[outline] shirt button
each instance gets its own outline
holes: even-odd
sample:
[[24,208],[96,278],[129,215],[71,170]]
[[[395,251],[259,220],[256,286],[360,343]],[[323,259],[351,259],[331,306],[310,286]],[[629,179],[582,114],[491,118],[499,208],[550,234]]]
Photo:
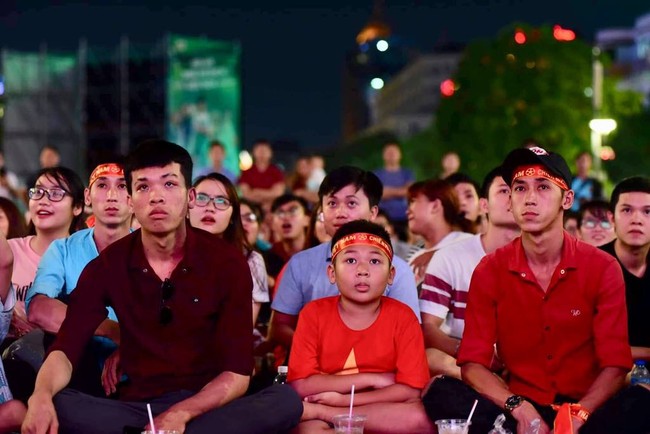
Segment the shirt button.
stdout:
[[522,272],[521,275],[521,277],[525,278],[526,277],[526,273],[524,272]]
[[148,269],[147,268],[143,268],[142,271],[143,273],[147,273],[148,271]]
[[561,269],[560,272],[561,275],[563,275],[567,272],[563,269]]
[[182,271],[183,273],[187,273],[188,272],[187,268],[183,268]]
[[194,303],[198,303],[199,299],[198,298],[194,298],[193,301]]

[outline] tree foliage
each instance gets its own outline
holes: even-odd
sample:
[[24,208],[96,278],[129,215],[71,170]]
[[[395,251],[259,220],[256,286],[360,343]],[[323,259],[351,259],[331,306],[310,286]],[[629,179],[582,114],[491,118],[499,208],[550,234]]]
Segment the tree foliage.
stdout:
[[[460,154],[466,171],[478,178],[500,163],[507,152],[531,138],[546,148],[561,153],[569,160],[583,149],[588,149],[590,136],[588,123],[592,116],[591,99],[586,96],[585,90],[591,87],[592,58],[591,47],[582,41],[560,42],[553,37],[553,29],[547,26],[536,28],[523,24],[515,24],[501,31],[495,39],[477,41],[468,45],[454,80],[458,88],[452,97],[443,99],[438,112],[437,129],[443,142]],[[522,45],[515,42],[514,35],[517,30],[523,32],[526,40]]]

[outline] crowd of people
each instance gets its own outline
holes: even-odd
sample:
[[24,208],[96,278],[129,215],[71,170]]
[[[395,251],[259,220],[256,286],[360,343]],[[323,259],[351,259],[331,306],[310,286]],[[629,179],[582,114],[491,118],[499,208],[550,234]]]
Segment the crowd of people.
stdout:
[[[650,361],[650,333],[643,316],[650,308],[649,261],[650,241],[650,178],[637,176],[619,181],[608,200],[599,181],[590,174],[591,155],[579,154],[574,177],[564,157],[534,145],[516,148],[479,183],[462,172],[458,154],[444,154],[440,175],[418,181],[411,170],[401,166],[401,146],[391,141],[382,148],[383,166],[371,172],[351,165],[326,170],[322,156],[300,157],[291,176],[274,163],[272,145],[264,139],[252,143],[253,166],[237,176],[223,166],[225,148],[216,140],[208,148],[210,167],[196,167],[183,147],[158,139],[141,142],[124,159],[95,166],[86,185],[73,170],[60,166],[56,148],[45,147],[41,170],[24,183],[3,169],[0,196],[0,336],[3,357],[0,372],[0,433],[136,433],[152,428],[191,433],[333,433],[333,417],[347,413],[354,395],[354,412],[366,416],[365,433],[435,433],[438,419],[464,419],[477,401],[469,433],[487,433],[501,414],[512,433],[649,433],[650,422],[643,412],[650,404],[650,385],[628,383],[634,361]],[[288,365],[288,385],[271,385],[269,379],[278,365]]]

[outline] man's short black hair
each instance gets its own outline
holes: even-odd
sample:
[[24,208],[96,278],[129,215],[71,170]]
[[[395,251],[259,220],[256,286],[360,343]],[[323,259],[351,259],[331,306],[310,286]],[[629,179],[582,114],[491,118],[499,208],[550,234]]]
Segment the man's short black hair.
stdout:
[[221,149],[225,149],[225,147],[223,143],[218,140],[212,140],[210,143],[209,148],[211,149],[215,147],[220,147]]
[[494,168],[484,177],[479,194],[481,198],[489,199],[489,190],[495,179],[499,177],[503,177],[503,171],[501,166],[497,166],[499,167]]
[[338,229],[332,238],[331,245],[333,246],[343,237],[356,233],[366,233],[380,237],[390,246],[392,246],[390,237],[387,231],[381,225],[365,220],[354,220],[343,225]]
[[299,203],[303,210],[305,215],[309,215],[310,211],[308,202],[303,198],[299,196],[289,193],[280,196],[273,200],[271,207],[271,211],[272,213],[282,206],[286,204],[294,201]]
[[593,201],[588,201],[581,204],[577,216],[578,228],[581,228],[585,214],[588,212],[600,220],[607,220],[607,215],[610,211],[611,208],[609,202],[602,200],[591,200]]
[[324,197],[328,195],[336,193],[348,185],[354,185],[357,190],[363,190],[369,201],[370,207],[377,206],[383,193],[383,185],[379,178],[374,173],[352,166],[343,166],[333,170],[326,175],[319,188],[318,194],[321,204]]
[[181,169],[181,173],[184,179],[184,187],[189,188],[191,184],[193,164],[190,154],[182,147],[176,144],[160,139],[150,139],[142,142],[128,154],[124,168],[128,194],[132,194],[132,175],[133,171],[151,167],[163,167],[175,162],[179,164]]
[[42,147],[41,152],[47,149],[52,151],[56,153],[56,154],[60,154],[59,148],[56,146],[51,144],[47,144]]
[[635,192],[646,193],[650,194],[650,178],[642,176],[633,176],[635,177],[630,177],[623,180],[616,185],[612,193],[610,203],[613,212],[619,200],[620,194]]
[[252,145],[252,149],[260,145],[271,147],[271,141],[265,138],[259,138],[255,140],[254,140]]
[[385,142],[382,148],[382,150],[384,150],[390,146],[394,146],[398,148],[401,152],[402,150],[402,148],[398,141],[394,140],[389,141]]
[[480,193],[480,188],[477,182],[467,174],[457,172],[448,176],[445,180],[453,186],[463,183],[471,184],[474,188],[478,196]]

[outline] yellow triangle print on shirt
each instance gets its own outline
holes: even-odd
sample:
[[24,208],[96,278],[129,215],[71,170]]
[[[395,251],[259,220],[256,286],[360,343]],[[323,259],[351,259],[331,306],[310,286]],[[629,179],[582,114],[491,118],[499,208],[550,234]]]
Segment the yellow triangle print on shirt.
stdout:
[[335,375],[347,375],[360,373],[357,365],[355,353],[353,348],[350,352],[345,362],[343,369]]

